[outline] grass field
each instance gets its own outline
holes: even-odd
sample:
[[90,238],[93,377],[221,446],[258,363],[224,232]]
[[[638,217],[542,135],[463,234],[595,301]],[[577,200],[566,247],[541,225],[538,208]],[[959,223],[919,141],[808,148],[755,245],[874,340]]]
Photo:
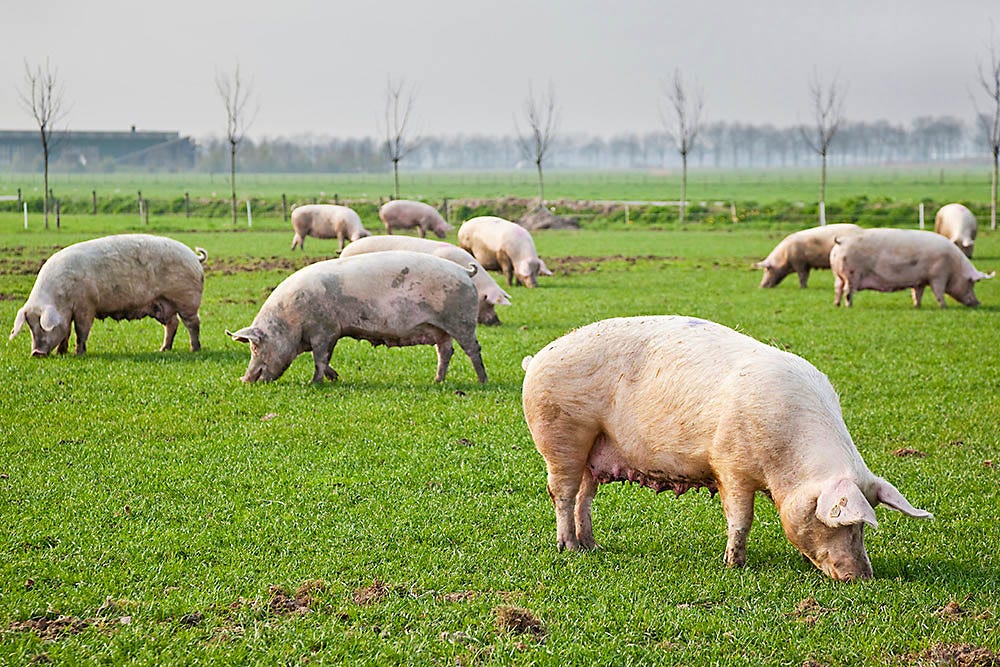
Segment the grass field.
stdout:
[[[478,331],[490,382],[480,387],[465,355],[456,353],[446,383],[432,384],[436,356],[430,347],[385,349],[345,339],[333,354],[340,382],[310,386],[312,362],[305,354],[276,383],[242,385],[249,351],[223,333],[250,323],[268,292],[296,267],[330,255],[332,242],[310,239],[304,256],[289,253],[290,231],[275,223],[238,233],[197,223],[170,236],[211,253],[201,314],[203,351],[191,354],[182,328],[173,352],[158,353],[163,328],[152,321],[95,323],[86,355],[31,359],[27,330],[0,351],[0,663],[119,664],[701,664],[848,665],[983,664],[1000,659],[1000,532],[997,528],[1000,409],[1000,279],[978,284],[982,307],[912,308],[908,293],[859,293],[852,309],[834,309],[830,272],[815,272],[806,291],[792,277],[773,290],[757,290],[760,274],[749,266],[768,252],[783,234],[761,229],[537,232],[538,251],[556,273],[535,290],[513,288],[514,305],[498,310],[504,326]],[[679,313],[712,319],[803,356],[825,372],[839,391],[847,424],[868,466],[937,518],[922,522],[879,508],[880,527],[865,536],[876,578],[847,586],[827,580],[785,540],[773,506],[760,497],[745,570],[721,565],[727,530],[718,498],[702,492],[674,498],[619,484],[603,486],[595,501],[595,534],[603,549],[589,554],[556,552],[554,515],[545,488],[545,469],[524,424],[520,403],[521,359],[574,327],[610,316]],[[12,323],[42,259],[71,241],[134,228],[131,218],[68,218],[61,232],[22,231],[19,215],[0,214],[0,322]],[[986,231],[977,243],[975,265],[986,272],[1000,268],[1000,235]]]
[[[985,164],[980,168],[952,165],[867,168],[830,168],[826,201],[833,202],[860,196],[915,202],[929,197],[937,201],[989,202],[990,172]],[[818,195],[818,168],[731,170],[696,168],[690,169],[688,197],[692,201],[772,202],[776,200],[815,202]],[[188,191],[192,198],[227,198],[229,191],[229,174],[148,174],[126,173],[98,174],[55,174],[51,175],[50,186],[58,196],[89,199],[94,189],[100,197],[134,194],[141,189],[145,197],[162,198],[181,197]],[[654,171],[629,170],[594,172],[548,170],[545,177],[546,199],[627,200],[675,200],[679,198],[681,173],[678,169]],[[274,199],[286,194],[290,199],[320,197],[375,200],[392,194],[392,174],[239,174],[237,175],[238,197]],[[400,176],[402,197],[423,199],[537,196],[537,179],[531,170],[504,172],[408,172],[404,163]],[[15,195],[19,187],[27,195],[41,193],[41,174],[0,174],[0,195]]]

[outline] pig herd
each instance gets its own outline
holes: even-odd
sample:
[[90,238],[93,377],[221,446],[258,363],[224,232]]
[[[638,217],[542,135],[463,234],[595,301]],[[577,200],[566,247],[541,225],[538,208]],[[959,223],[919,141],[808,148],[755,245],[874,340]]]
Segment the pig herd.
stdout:
[[[838,396],[824,374],[804,360],[710,321],[680,316],[646,316],[599,321],[566,334],[521,363],[525,371],[522,400],[526,423],[547,467],[547,490],[555,508],[558,549],[596,549],[590,509],[599,484],[626,481],[677,494],[703,487],[720,496],[728,528],[725,563],[742,567],[758,491],[774,501],[787,539],[828,576],[837,580],[868,579],[873,573],[863,543],[863,525],[877,526],[874,507],[881,504],[915,518],[932,516],[910,504],[892,484],[868,470],[843,421]],[[486,271],[499,270],[508,282],[536,288],[539,275],[551,276],[526,229],[499,217],[484,216],[465,221],[457,232],[459,246],[425,238],[428,231],[443,239],[452,228],[429,204],[392,200],[378,211],[387,235],[372,236],[349,206],[305,205],[292,211],[293,249],[303,247],[306,236],[339,240],[340,258],[314,263],[290,275],[270,293],[250,325],[226,334],[250,347],[251,358],[243,382],[276,380],[302,352],[313,353],[313,382],[338,379],[330,360],[338,339],[348,337],[388,346],[434,344],[439,358],[434,381],[444,381],[456,341],[471,361],[480,383],[488,381],[475,326],[500,324],[494,307],[511,304],[511,296]],[[27,324],[35,357],[68,350],[71,328],[76,328],[76,354],[84,354],[93,320],[154,318],[164,325],[163,351],[171,348],[180,319],[189,332],[192,350],[198,351],[205,252],[162,237],[128,233],[77,243],[53,254],[39,272],[28,299],[16,316],[11,339]],[[760,287],[773,287],[793,272],[805,288],[811,268],[833,269],[836,305],[851,304],[857,290],[912,290],[915,307],[928,285],[942,307],[945,295],[975,307],[974,282],[990,277],[971,266],[977,223],[966,207],[950,203],[936,215],[935,233],[834,224],[789,234],[757,267],[765,271]],[[391,235],[399,229],[415,229],[420,237]]]

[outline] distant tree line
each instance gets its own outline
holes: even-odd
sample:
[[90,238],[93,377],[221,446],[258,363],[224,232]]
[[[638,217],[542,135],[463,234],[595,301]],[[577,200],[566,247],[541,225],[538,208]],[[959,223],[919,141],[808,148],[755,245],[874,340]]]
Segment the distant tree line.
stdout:
[[[981,125],[971,126],[952,116],[924,116],[907,125],[884,121],[843,123],[832,142],[829,155],[831,165],[874,165],[911,162],[943,162],[985,156]],[[732,122],[704,123],[698,143],[688,155],[689,164],[699,167],[731,168],[816,166],[815,152],[804,140],[801,126],[777,128],[773,125]],[[383,172],[389,169],[383,141],[375,138],[280,138],[255,140],[247,137],[240,147],[241,170],[252,172]],[[553,168],[579,168],[596,169],[680,167],[681,159],[665,131],[625,133],[606,138],[564,133],[556,141],[546,162]],[[407,158],[409,168],[426,170],[535,168],[534,164],[526,163],[516,135],[455,135],[451,136],[424,136]],[[196,170],[218,172],[229,170],[229,143],[224,139],[211,138],[199,142]]]

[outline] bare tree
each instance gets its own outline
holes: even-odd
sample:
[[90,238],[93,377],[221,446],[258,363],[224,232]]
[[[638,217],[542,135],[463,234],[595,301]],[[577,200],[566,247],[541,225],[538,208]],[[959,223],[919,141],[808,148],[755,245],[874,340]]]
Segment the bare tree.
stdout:
[[226,139],[229,146],[231,181],[231,203],[232,221],[235,226],[237,220],[236,177],[236,157],[237,151],[256,115],[256,110],[250,112],[247,108],[252,92],[252,83],[245,81],[241,75],[238,63],[231,74],[217,72],[215,80],[218,92],[224,103],[227,117]]
[[525,159],[533,161],[537,167],[539,195],[538,207],[542,208],[544,204],[543,161],[551,146],[556,134],[558,121],[556,111],[553,85],[550,82],[547,94],[542,95],[541,98],[536,98],[531,85],[523,109],[528,128],[526,132],[522,132],[515,119],[518,145]]
[[393,195],[395,199],[399,199],[399,186],[398,163],[419,145],[420,141],[418,136],[408,137],[410,129],[410,119],[416,95],[414,89],[405,90],[405,81],[401,80],[394,84],[391,79],[387,82],[385,105],[385,144],[386,152],[393,165],[394,184]]
[[663,91],[671,108],[671,113],[664,113],[661,109],[661,119],[668,135],[682,159],[682,179],[680,213],[679,219],[682,224],[685,218],[687,179],[687,162],[689,153],[696,147],[701,129],[703,105],[703,95],[701,90],[696,88],[690,97],[685,87],[679,67],[674,73],[673,81],[663,83]]
[[844,91],[835,78],[825,90],[818,75],[815,71],[810,86],[810,94],[814,116],[814,123],[813,127],[803,126],[800,133],[811,150],[821,156],[821,174],[819,194],[820,212],[820,224],[825,224],[825,217],[824,213],[827,164],[827,158],[832,141],[843,121]]
[[43,162],[43,205],[45,230],[49,228],[49,212],[50,208],[49,187],[49,160],[53,136],[54,126],[64,118],[64,89],[58,80],[58,72],[50,67],[47,59],[43,68],[40,64],[32,69],[25,60],[24,88],[18,92],[26,109],[30,112],[39,128],[42,146]]
[[980,86],[985,93],[989,101],[989,107],[986,112],[981,112],[973,97],[973,101],[976,106],[977,116],[984,136],[990,147],[992,158],[991,204],[991,230],[997,229],[998,175],[998,156],[1000,156],[1000,56],[991,37],[990,46],[990,64],[988,70],[980,63],[978,69]]

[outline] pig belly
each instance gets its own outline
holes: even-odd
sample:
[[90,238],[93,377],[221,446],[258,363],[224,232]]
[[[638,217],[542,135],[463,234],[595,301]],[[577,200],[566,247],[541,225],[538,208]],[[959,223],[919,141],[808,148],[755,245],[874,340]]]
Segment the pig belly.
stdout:
[[630,461],[620,447],[605,435],[601,435],[596,441],[588,460],[588,468],[592,476],[599,484],[617,482],[633,482],[652,489],[658,493],[671,489],[677,497],[691,489],[708,488],[713,495],[718,491],[717,482],[710,472],[668,454],[640,462],[634,460]]
[[891,279],[875,274],[869,274],[862,277],[858,285],[858,290],[872,290],[882,292],[891,292],[919,286],[927,283],[926,280],[904,275]]
[[347,336],[360,340],[368,341],[374,346],[398,347],[420,345],[436,345],[449,339],[449,335],[438,327],[428,324],[424,324],[407,331],[365,331],[357,330],[345,332]]

